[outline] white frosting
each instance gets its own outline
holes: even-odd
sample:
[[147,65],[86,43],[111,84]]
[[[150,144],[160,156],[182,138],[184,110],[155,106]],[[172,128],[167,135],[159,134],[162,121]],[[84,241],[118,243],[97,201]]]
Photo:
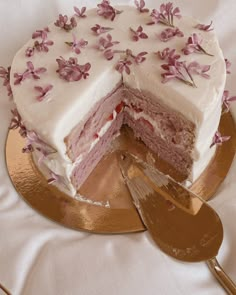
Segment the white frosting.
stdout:
[[[49,27],[48,39],[53,40],[54,45],[49,47],[49,53],[37,53],[31,58],[24,57],[26,48],[33,45],[34,40],[30,40],[16,55],[13,61],[11,73],[11,84],[15,103],[28,129],[33,130],[46,142],[54,147],[59,152],[50,156],[46,165],[52,170],[61,175],[65,175],[69,179],[74,165],[66,154],[64,139],[70,132],[87,114],[94,104],[109,93],[122,79],[121,74],[115,70],[115,65],[120,58],[120,54],[116,54],[112,61],[107,61],[101,52],[94,48],[98,41],[99,37],[92,33],[91,28],[96,24],[106,27],[114,28],[110,33],[115,41],[121,42],[112,48],[120,50],[131,49],[135,55],[144,50],[149,53],[145,62],[139,65],[131,65],[131,75],[123,74],[123,80],[129,87],[147,90],[157,96],[168,106],[182,114],[196,125],[196,140],[194,151],[193,179],[198,176],[208,163],[214,153],[214,149],[208,149],[219,123],[221,108],[221,99],[224,88],[226,76],[225,63],[215,32],[208,32],[200,31],[194,28],[198,21],[183,16],[179,21],[175,19],[175,23],[184,34],[183,38],[176,37],[166,43],[160,41],[157,36],[163,30],[168,28],[160,24],[151,26],[146,25],[150,20],[149,13],[140,13],[135,7],[123,6],[118,8],[124,12],[117,16],[113,22],[97,15],[96,9],[88,10],[86,18],[78,19],[78,26],[72,30],[78,39],[82,38],[88,41],[88,45],[78,56],[64,43],[72,41],[72,33],[60,29],[52,24]],[[195,60],[202,64],[212,65],[209,73],[212,78],[208,80],[198,76],[193,76],[198,88],[193,88],[175,80],[162,84],[160,75],[162,71],[160,66],[163,62],[152,53],[167,47],[176,48],[178,53],[183,48],[187,39],[193,32],[200,34],[204,41],[202,45],[208,52],[214,55],[214,57],[195,53],[181,58],[189,62]],[[88,79],[75,82],[67,82],[61,79],[56,71],[58,67],[56,61],[61,55],[66,59],[70,57],[77,57],[80,64],[91,63],[90,75]],[[47,72],[41,75],[41,80],[26,79],[21,85],[14,85],[14,73],[24,73],[28,60],[31,60],[36,68],[41,67],[47,68]],[[45,86],[52,83],[53,88],[48,96],[48,100],[39,103],[36,99],[37,94],[33,86]],[[140,39],[137,43],[132,40],[129,28],[137,29],[140,24],[149,37],[148,39]],[[106,33],[100,36],[106,37]],[[71,195],[75,191],[71,189]]]

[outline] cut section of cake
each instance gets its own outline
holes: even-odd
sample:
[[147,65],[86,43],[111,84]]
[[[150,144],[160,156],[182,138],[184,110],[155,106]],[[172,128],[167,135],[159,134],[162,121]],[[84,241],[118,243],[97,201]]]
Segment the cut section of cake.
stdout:
[[218,129],[222,106],[222,98],[226,77],[226,68],[225,61],[214,30],[191,18],[181,16],[179,9],[168,3],[150,11],[135,1],[136,6],[125,6],[113,7],[109,1],[104,0],[94,9],[81,11],[75,8],[75,15],[71,18],[60,15],[56,22],[44,29],[36,31],[29,42],[17,53],[12,63],[10,81],[14,100],[18,113],[14,114],[21,118],[21,125],[25,127],[27,140],[25,151],[34,151],[34,160],[50,183],[54,183],[71,195],[75,195],[107,150],[111,142],[119,133],[121,126],[125,124],[132,128],[136,137],[141,139],[149,148],[193,181],[201,174],[215,153],[215,147],[210,148],[214,135]]

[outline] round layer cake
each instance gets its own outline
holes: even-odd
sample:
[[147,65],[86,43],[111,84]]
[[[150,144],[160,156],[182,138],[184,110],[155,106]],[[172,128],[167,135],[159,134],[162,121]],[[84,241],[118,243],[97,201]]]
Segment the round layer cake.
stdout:
[[16,109],[14,113],[15,119],[19,121],[20,133],[28,139],[23,152],[34,152],[34,159],[50,183],[55,183],[61,189],[74,196],[107,150],[111,141],[117,136],[122,125],[126,124],[133,129],[135,136],[140,139],[152,150],[186,176],[190,181],[194,181],[203,171],[215,153],[215,146],[212,147],[212,140],[218,128],[221,114],[222,100],[226,77],[226,64],[216,34],[210,25],[204,25],[189,17],[182,16],[181,11],[170,3],[164,4],[157,8],[148,10],[143,1],[135,1],[135,6],[125,6],[113,7],[109,1],[105,0],[92,10],[74,8],[74,15],[70,17],[60,15],[56,21],[47,27],[34,32],[30,41],[17,52],[12,64],[10,82]]

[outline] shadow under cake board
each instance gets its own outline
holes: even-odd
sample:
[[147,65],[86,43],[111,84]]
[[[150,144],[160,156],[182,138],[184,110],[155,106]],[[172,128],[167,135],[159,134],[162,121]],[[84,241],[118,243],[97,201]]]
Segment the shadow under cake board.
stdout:
[[[161,160],[144,145],[141,141],[134,139],[132,131],[129,128],[123,127],[120,136],[116,138],[112,145],[110,150],[103,158],[85,182],[80,191],[82,195],[94,201],[104,202],[109,201],[110,208],[103,207],[86,203],[73,198],[61,192],[54,185],[48,185],[46,180],[33,163],[32,156],[28,154],[23,154],[22,150],[25,140],[19,135],[18,131],[14,131],[10,130],[8,136],[6,144],[6,161],[10,177],[14,186],[21,197],[35,210],[47,218],[72,229],[88,231],[96,233],[108,233],[106,234],[138,232],[146,230],[132,202],[130,195],[121,175],[119,167],[118,158],[118,150],[126,150],[136,155],[143,160],[153,163],[160,171],[173,177],[178,181],[183,181],[186,177],[177,173],[173,167]],[[227,175],[234,157],[236,145],[236,131],[234,121],[230,113],[222,115],[219,131],[223,134],[231,136],[230,140],[217,148],[216,154],[200,177],[195,181],[191,187],[191,191],[208,201],[215,193],[217,189]]]

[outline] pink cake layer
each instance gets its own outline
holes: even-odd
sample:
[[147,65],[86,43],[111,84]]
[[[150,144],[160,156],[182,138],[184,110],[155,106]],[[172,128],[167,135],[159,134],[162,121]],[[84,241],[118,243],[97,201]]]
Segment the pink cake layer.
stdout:
[[[194,142],[194,124],[186,119],[180,114],[168,108],[162,104],[158,98],[154,98],[150,93],[142,92],[138,90],[127,88],[120,84],[108,95],[97,104],[94,107],[87,116],[69,135],[65,141],[68,147],[67,151],[70,158],[75,161],[78,156],[82,157],[81,162],[74,168],[71,179],[74,186],[77,190],[84,182],[100,160],[108,148],[111,141],[114,136],[120,129],[123,124],[126,124],[133,129],[135,136],[140,139],[161,158],[173,165],[179,172],[188,175],[192,165],[192,159],[191,155]],[[101,129],[109,120],[112,124],[89,153],[91,143],[98,139],[98,134]],[[114,112],[117,116],[115,120],[114,116]]]
[[[192,150],[194,142],[194,131],[195,127],[193,123],[187,120],[182,114],[178,113],[163,105],[157,97],[154,97],[150,92],[135,90],[137,89],[126,88],[124,94],[128,99],[127,103],[129,107],[133,107],[136,112],[142,112],[149,117],[154,120],[158,128],[161,132],[161,136],[171,147],[184,150],[189,152]],[[157,133],[160,134],[160,132]]]
[[98,103],[94,107],[80,124],[77,125],[70,134],[65,140],[67,147],[67,152],[72,161],[74,161],[80,155],[87,151],[91,144],[96,138],[96,135],[99,131],[105,124],[108,121],[112,119],[111,116],[113,112],[123,99],[123,88],[120,83],[116,88]]
[[96,166],[103,156],[104,154],[107,150],[111,141],[119,132],[123,123],[123,113],[120,113],[114,121],[110,127],[104,135],[98,142],[95,146],[83,159],[76,167],[73,171],[71,179],[72,183],[73,184],[75,188],[79,188],[84,182]]
[[123,123],[128,125],[134,132],[135,137],[141,139],[145,144],[147,146],[158,155],[167,162],[176,168],[180,173],[187,176],[192,165],[192,160],[189,154],[185,152],[177,147],[176,148],[170,147],[169,143],[165,140],[158,134],[154,133],[152,127],[149,123],[142,119],[134,120],[129,114],[125,113],[124,119]]

